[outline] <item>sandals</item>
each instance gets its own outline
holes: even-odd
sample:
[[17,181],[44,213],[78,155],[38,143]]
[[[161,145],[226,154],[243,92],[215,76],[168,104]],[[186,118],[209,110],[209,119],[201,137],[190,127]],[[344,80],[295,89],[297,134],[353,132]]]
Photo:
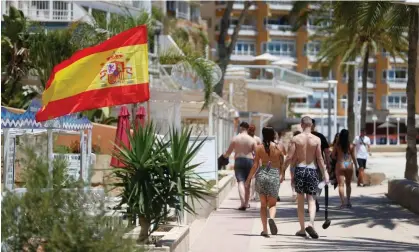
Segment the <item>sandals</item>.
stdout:
[[349,203],[345,206],[350,209],[351,207],[352,209],[352,204],[350,203]]
[[247,207],[240,207],[236,210],[242,211],[246,211]]
[[274,220],[273,219],[269,219],[268,222],[270,230],[272,235],[277,235],[278,231],[278,229],[276,225]]
[[344,204],[341,204],[339,207],[340,210],[345,208],[346,207],[348,206]]
[[271,237],[266,233],[262,231],[260,235],[266,238],[267,238]]
[[315,231],[313,227],[309,226],[305,228],[305,231],[309,234],[311,238],[316,239],[320,238],[319,237],[319,236],[316,231]]
[[300,231],[296,232],[295,236],[304,237],[304,238],[307,237],[306,232],[304,231]]

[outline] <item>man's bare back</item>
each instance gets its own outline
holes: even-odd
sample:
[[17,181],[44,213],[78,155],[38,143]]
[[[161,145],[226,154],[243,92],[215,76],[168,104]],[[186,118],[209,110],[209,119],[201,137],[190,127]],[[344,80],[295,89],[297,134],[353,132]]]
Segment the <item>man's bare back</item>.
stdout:
[[234,137],[232,141],[232,142],[234,146],[235,158],[242,157],[253,159],[253,152],[255,148],[256,142],[254,138],[250,136],[246,133],[240,133]]
[[324,161],[321,152],[321,147],[320,149],[321,143],[320,138],[310,133],[302,133],[292,138],[292,142],[291,144],[295,146],[295,156],[294,160],[296,165],[301,164],[309,165],[314,163],[319,165],[322,170],[324,167]]

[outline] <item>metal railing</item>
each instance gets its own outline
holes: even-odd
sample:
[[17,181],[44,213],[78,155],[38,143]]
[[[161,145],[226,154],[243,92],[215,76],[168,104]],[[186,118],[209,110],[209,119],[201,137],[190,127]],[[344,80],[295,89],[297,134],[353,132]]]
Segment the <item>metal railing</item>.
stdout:
[[[321,109],[321,107],[320,105],[316,105],[316,103],[301,103],[297,102],[295,103],[290,103],[290,108],[296,108],[317,109]],[[324,103],[323,109],[328,109],[328,104],[329,103],[325,102]],[[332,102],[331,109],[335,108],[334,107],[333,104]],[[317,102],[320,103],[320,101]]]
[[255,51],[253,50],[233,50],[232,55],[241,56],[253,56],[255,55]]

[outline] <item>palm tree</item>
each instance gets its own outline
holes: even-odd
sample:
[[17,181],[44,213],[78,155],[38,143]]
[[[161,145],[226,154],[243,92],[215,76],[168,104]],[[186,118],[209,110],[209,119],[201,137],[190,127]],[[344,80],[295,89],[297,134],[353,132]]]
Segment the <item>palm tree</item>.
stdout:
[[[358,52],[362,59],[362,89],[361,124],[361,128],[365,128],[366,124],[367,98],[367,84],[369,64],[369,59],[371,55],[376,55],[378,49],[384,49],[394,57],[399,56],[403,57],[403,52],[407,51],[408,43],[407,39],[404,33],[406,30],[404,26],[394,26],[392,18],[393,14],[390,8],[391,4],[390,2],[377,1],[373,2],[334,2],[334,13],[337,17],[335,21],[340,26],[345,26],[345,30],[350,28],[351,40],[352,45],[348,45],[350,49]],[[348,12],[349,8],[353,12]]]
[[418,174],[418,165],[416,141],[418,135],[415,125],[416,102],[418,97],[415,97],[416,91],[416,75],[418,51],[419,18],[418,7],[416,6],[400,4],[392,4],[393,21],[395,26],[408,27],[408,39],[409,43],[408,54],[408,79],[406,88],[407,102],[407,142],[406,157],[405,178],[414,181],[419,181]]

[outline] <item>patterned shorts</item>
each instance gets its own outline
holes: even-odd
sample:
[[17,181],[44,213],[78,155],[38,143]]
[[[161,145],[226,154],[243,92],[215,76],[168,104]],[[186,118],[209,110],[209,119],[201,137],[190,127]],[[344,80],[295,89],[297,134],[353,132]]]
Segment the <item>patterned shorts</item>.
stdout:
[[294,176],[295,182],[295,191],[300,194],[304,194],[315,195],[318,191],[319,178],[317,170],[318,169],[314,169],[305,167],[296,167]]

